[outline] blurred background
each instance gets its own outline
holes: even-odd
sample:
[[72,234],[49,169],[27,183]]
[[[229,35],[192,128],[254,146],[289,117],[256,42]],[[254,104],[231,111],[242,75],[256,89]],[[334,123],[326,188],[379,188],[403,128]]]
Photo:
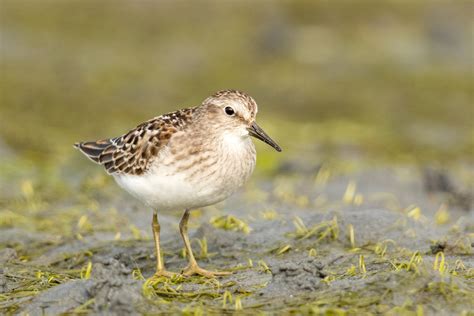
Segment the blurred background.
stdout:
[[[474,155],[473,56],[474,4],[473,0],[395,1],[238,1],[0,0],[0,314],[78,314],[110,307],[117,314],[137,314],[141,307],[145,314],[173,311],[199,315],[226,313],[227,291],[235,296],[235,310],[255,304],[255,312],[267,309],[282,312],[291,300],[294,314],[360,314],[421,315],[425,314],[468,315],[474,301]],[[257,140],[258,162],[255,174],[241,190],[221,204],[192,212],[191,237],[206,267],[238,267],[231,289],[223,283],[204,296],[192,286],[189,293],[179,285],[170,297],[143,284],[154,272],[149,210],[123,192],[101,168],[73,149],[74,142],[119,136],[145,120],[176,109],[198,105],[215,90],[240,89],[255,97],[259,105],[258,123],[284,148],[281,154]],[[180,271],[184,265],[182,246],[177,234],[180,213],[159,213],[166,261],[171,271]]]
[[[77,141],[117,136],[146,119],[186,106],[195,106],[214,91],[227,88],[241,89],[252,95],[260,105],[259,122],[286,149],[285,158],[308,152],[316,159],[341,156],[344,160],[357,157],[420,163],[472,161],[473,133],[472,1],[101,1],[51,1],[1,0],[0,5],[1,64],[0,139],[1,152],[42,162],[55,162],[74,153],[71,144]],[[260,150],[263,164],[267,158],[266,150]]]

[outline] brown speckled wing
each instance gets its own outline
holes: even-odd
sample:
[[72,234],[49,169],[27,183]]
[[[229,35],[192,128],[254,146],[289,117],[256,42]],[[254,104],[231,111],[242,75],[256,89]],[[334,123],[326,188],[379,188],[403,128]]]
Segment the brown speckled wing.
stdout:
[[77,148],[93,161],[104,166],[108,173],[113,174],[125,174],[140,175],[146,172],[155,158],[159,155],[160,150],[167,145],[173,134],[185,128],[187,124],[191,121],[196,108],[190,108],[181,110],[154,118],[137,126],[137,127],[120,137],[103,140],[88,142],[76,143],[75,146]]

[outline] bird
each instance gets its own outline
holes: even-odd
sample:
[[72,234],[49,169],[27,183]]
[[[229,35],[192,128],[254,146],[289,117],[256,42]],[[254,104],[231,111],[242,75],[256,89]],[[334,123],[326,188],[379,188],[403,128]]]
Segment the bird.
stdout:
[[180,233],[183,240],[189,263],[180,273],[185,277],[197,275],[209,278],[231,274],[226,271],[212,271],[201,268],[194,257],[188,234],[188,222],[191,210],[215,204],[226,199],[245,183],[253,173],[256,163],[256,150],[251,137],[257,138],[281,153],[281,148],[256,122],[258,107],[256,101],[248,94],[238,90],[229,89],[219,91],[206,98],[200,105],[182,109],[153,118],[140,124],[121,136],[94,141],[77,142],[73,145],[92,161],[104,167],[107,173],[113,177],[118,185],[152,210],[152,227],[156,256],[156,268],[155,277],[171,277],[177,274],[167,270],[162,257],[160,243],[160,225],[158,219],[158,212],[163,211],[180,210],[184,211],[179,224]]

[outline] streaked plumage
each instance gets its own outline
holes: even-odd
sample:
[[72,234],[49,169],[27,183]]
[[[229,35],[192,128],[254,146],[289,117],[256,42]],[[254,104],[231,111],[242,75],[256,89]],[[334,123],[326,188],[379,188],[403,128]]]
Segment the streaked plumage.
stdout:
[[120,137],[96,141],[79,143],[75,144],[83,153],[95,162],[103,165],[109,174],[123,174],[140,175],[146,172],[163,147],[167,145],[173,134],[179,131],[182,131],[191,119],[197,108],[189,108],[156,117],[141,124]]

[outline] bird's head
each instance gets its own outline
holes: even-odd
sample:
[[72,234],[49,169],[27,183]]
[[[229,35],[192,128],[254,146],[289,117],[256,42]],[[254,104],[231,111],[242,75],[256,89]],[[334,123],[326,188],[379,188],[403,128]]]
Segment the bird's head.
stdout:
[[247,94],[243,92],[235,90],[223,90],[217,92],[203,101],[202,106],[209,117],[212,121],[216,122],[219,127],[234,135],[242,137],[252,136],[259,139],[271,146],[276,150],[280,152],[283,150],[256,124],[255,120],[258,110],[257,104],[253,98]]

